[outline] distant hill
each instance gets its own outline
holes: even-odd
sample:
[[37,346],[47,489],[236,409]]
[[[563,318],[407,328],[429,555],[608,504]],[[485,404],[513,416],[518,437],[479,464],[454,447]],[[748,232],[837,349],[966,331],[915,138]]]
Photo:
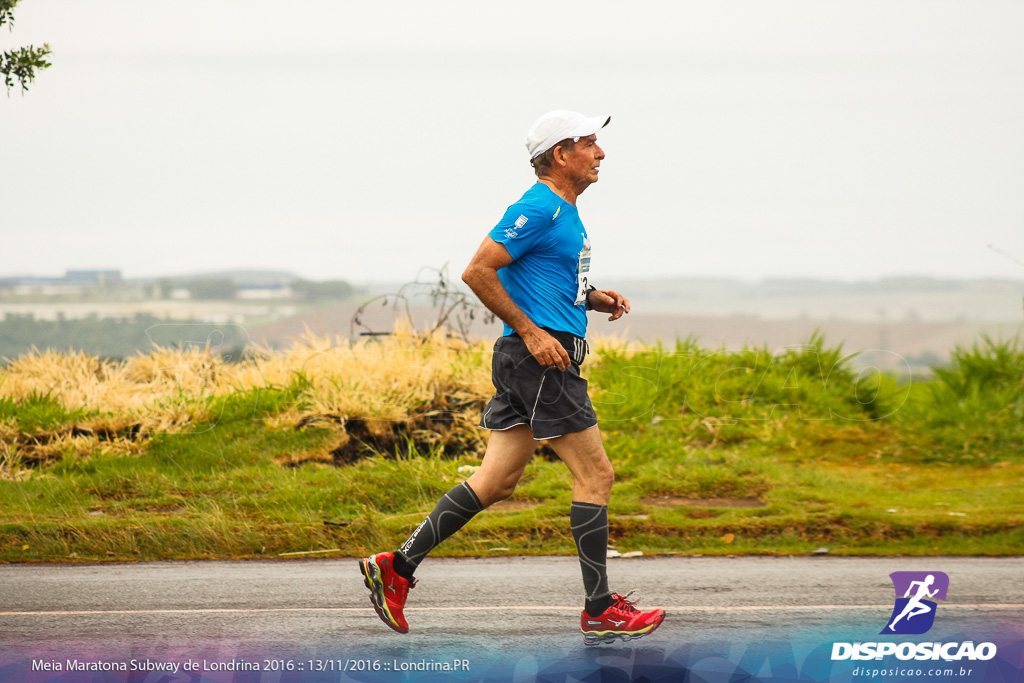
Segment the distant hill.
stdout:
[[206,279],[211,280],[217,279],[230,280],[240,288],[267,287],[276,287],[285,286],[297,280],[303,279],[298,275],[289,271],[267,270],[253,270],[238,269],[169,275],[158,277],[133,279],[132,282],[144,281],[149,282],[154,282],[161,279],[186,280]]
[[1024,281],[1004,280],[950,280],[916,277],[903,277],[851,282],[804,279],[769,279],[755,282],[724,279],[700,279],[626,280],[596,284],[619,290],[630,298],[639,310],[649,313],[666,313],[721,316],[742,315],[771,319],[808,319],[882,322],[891,321],[920,321],[1005,322],[1024,321]]

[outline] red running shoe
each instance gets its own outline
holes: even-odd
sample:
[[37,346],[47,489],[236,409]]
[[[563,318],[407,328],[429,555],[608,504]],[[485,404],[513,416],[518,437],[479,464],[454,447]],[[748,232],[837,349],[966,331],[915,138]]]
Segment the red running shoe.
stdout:
[[630,594],[623,596],[612,593],[614,603],[597,618],[591,617],[584,610],[581,616],[581,628],[585,645],[594,645],[600,642],[612,643],[619,638],[625,641],[642,637],[654,631],[663,621],[665,614],[663,609],[642,612],[635,607],[637,600],[628,600]]
[[389,552],[373,555],[358,562],[364,578],[364,583],[371,592],[370,600],[377,614],[384,623],[399,633],[408,633],[408,624],[403,613],[409,589],[416,585],[416,581],[410,582],[396,573],[393,566],[394,554]]

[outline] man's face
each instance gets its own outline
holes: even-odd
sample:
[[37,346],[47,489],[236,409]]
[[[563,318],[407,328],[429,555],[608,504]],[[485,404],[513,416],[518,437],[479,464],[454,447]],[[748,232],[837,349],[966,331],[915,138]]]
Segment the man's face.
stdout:
[[597,144],[596,134],[579,138],[572,152],[566,154],[566,173],[575,183],[588,185],[598,181],[599,165],[605,156],[604,152]]

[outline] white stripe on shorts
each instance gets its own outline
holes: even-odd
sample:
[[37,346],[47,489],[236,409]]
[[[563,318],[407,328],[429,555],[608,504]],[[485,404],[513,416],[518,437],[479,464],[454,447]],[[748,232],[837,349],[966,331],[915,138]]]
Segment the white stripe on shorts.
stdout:
[[535,416],[538,403],[541,396],[542,388],[547,376],[547,372],[542,377],[538,390],[532,412],[530,420],[530,425],[531,431],[533,428],[533,423]]

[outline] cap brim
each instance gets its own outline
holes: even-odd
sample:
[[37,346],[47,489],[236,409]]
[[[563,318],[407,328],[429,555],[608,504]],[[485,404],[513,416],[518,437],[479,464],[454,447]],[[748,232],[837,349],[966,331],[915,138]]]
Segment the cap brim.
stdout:
[[575,128],[570,137],[583,137],[595,134],[609,123],[611,118],[610,115],[600,115],[602,116],[591,117],[584,120]]

